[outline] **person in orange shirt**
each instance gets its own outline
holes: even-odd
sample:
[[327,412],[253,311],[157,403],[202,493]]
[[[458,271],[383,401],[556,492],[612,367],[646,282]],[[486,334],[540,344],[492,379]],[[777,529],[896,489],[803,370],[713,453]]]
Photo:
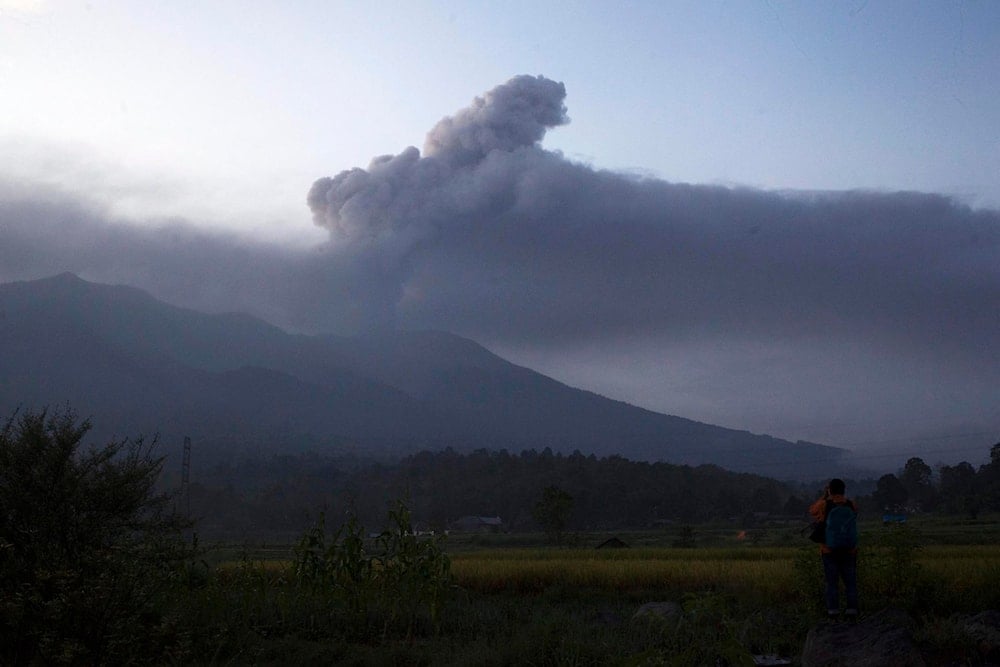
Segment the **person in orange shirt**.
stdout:
[[840,615],[839,583],[843,581],[846,599],[845,617],[856,621],[858,614],[857,572],[857,505],[845,496],[846,486],[844,480],[833,478],[826,487],[823,496],[811,505],[809,512],[814,519],[825,523],[824,539],[820,547],[826,585],[825,592],[825,601],[829,617],[836,620]]

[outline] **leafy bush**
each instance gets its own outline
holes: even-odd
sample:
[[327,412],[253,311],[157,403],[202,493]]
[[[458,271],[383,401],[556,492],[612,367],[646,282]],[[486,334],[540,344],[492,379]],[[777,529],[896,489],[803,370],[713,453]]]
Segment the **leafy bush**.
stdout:
[[379,553],[376,559],[378,566],[376,570],[378,587],[385,605],[390,611],[390,621],[402,616],[406,623],[409,635],[421,607],[425,606],[436,629],[440,628],[440,613],[452,585],[450,557],[443,551],[441,537],[419,539],[412,528],[410,512],[402,502],[397,502],[397,507],[389,512],[390,526],[375,539]]
[[453,589],[450,559],[442,549],[442,536],[418,537],[413,530],[410,512],[402,502],[397,502],[396,507],[389,511],[389,526],[375,538],[372,550],[366,549],[364,528],[353,513],[348,514],[348,520],[331,536],[327,536],[322,515],[317,525],[306,533],[294,549],[293,571],[297,585],[313,593],[329,596],[332,600],[342,602],[357,621],[365,619],[370,611],[378,612],[383,617],[383,638],[397,623],[402,623],[408,636],[412,636],[415,623],[425,610],[436,631],[440,626],[440,615],[449,593]]
[[181,575],[179,566],[189,554],[181,538],[182,522],[168,511],[169,498],[153,488],[163,462],[152,454],[155,442],[147,446],[142,439],[117,441],[83,451],[80,446],[91,425],[86,419],[80,423],[71,411],[50,414],[44,410],[11,416],[0,431],[0,595],[0,662],[122,662],[138,659],[158,634],[159,602]]
[[294,558],[293,570],[297,584],[314,592],[327,593],[343,598],[351,612],[362,613],[366,611],[369,599],[374,592],[374,581],[371,556],[366,551],[364,544],[364,528],[359,523],[355,514],[351,513],[347,521],[331,536],[327,536],[325,528],[325,516],[321,514],[318,523],[303,536],[293,550]]
[[532,517],[542,527],[549,539],[558,544],[562,544],[564,533],[570,517],[574,502],[573,497],[567,492],[555,485],[550,485],[543,490],[541,499],[537,501],[532,511]]

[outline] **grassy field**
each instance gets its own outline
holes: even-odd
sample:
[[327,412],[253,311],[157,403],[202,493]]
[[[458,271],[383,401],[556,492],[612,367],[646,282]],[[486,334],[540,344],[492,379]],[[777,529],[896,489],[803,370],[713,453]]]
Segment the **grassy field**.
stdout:
[[722,589],[736,593],[778,597],[789,592],[791,585],[784,575],[791,571],[796,551],[791,549],[750,547],[729,549],[718,548],[688,549],[646,547],[641,549],[598,550],[590,549],[540,549],[494,550],[454,555],[452,562],[452,571],[459,588],[482,593],[510,592],[515,593],[538,593],[554,586],[617,593],[643,591],[657,591],[677,593],[710,589]]
[[[797,527],[767,527],[745,532],[723,525],[617,535],[630,549],[594,549],[608,534],[573,535],[569,547],[544,546],[542,535],[450,535],[442,544],[447,571],[447,591],[437,606],[430,604],[433,578],[420,563],[438,556],[418,556],[419,539],[410,540],[413,578],[394,580],[395,588],[363,589],[353,580],[328,576],[320,587],[303,586],[288,546],[217,550],[205,559],[205,583],[188,600],[184,612],[188,623],[197,618],[198,630],[189,630],[193,653],[216,663],[336,662],[340,664],[487,665],[541,665],[744,664],[754,652],[796,656],[810,627],[822,617],[822,581],[817,548],[799,535]],[[939,655],[949,655],[962,664],[977,664],[974,639],[963,635],[957,615],[1000,607],[1000,524],[994,518],[965,523],[931,519],[902,526],[863,525],[859,575],[863,613],[890,606],[909,610],[919,624],[916,638]],[[678,604],[682,612],[668,620],[633,619],[641,604],[667,601]],[[381,569],[395,566],[377,561],[373,576],[379,578]],[[682,536],[691,547],[674,547]]]

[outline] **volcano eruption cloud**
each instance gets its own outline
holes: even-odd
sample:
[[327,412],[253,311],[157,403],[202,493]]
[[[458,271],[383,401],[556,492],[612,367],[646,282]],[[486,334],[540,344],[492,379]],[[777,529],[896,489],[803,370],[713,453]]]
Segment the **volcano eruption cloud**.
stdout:
[[330,230],[335,245],[365,259],[375,282],[392,281],[395,313],[405,325],[443,327],[495,338],[559,343],[573,337],[650,336],[677,339],[722,336],[767,340],[849,335],[863,344],[939,346],[941,351],[975,356],[997,336],[998,212],[975,211],[944,196],[902,192],[779,193],[671,183],[591,169],[540,147],[545,131],[567,122],[564,85],[541,77],[518,76],[475,99],[470,107],[440,121],[428,134],[422,154],[414,147],[315,183],[307,196],[315,223]]
[[[911,192],[779,192],[674,183],[593,169],[540,146],[546,131],[567,122],[564,85],[541,77],[518,76],[474,99],[469,107],[440,121],[428,134],[422,155],[415,147],[315,183],[307,196],[315,223],[330,230],[333,243],[367,266],[368,278],[390,302],[368,304],[402,326],[441,328],[464,333],[540,365],[572,348],[575,370],[562,376],[605,389],[633,381],[615,376],[619,354],[650,361],[656,370],[641,370],[647,390],[673,392],[688,409],[713,417],[712,403],[746,406],[747,420],[776,402],[790,401],[783,418],[803,420],[803,432],[829,436],[838,428],[856,438],[878,423],[900,426],[918,403],[930,417],[918,427],[933,430],[930,420],[961,412],[961,424],[997,425],[998,349],[1000,326],[1000,216],[996,210],[975,210],[946,196]],[[559,372],[559,361],[544,370]]]
[[787,437],[850,445],[852,440],[974,429],[1000,430],[1000,211],[970,207],[945,195],[910,192],[784,192],[679,183],[595,169],[542,146],[546,133],[568,122],[565,85],[541,76],[515,76],[431,127],[422,150],[412,147],[316,181],[306,196],[315,224],[329,231],[329,243],[309,251],[203,232],[182,221],[154,229],[108,220],[85,199],[6,189],[0,198],[0,278],[11,279],[69,270],[99,281],[132,283],[172,302],[209,310],[247,310],[288,328],[314,332],[361,333],[373,327],[433,328],[470,336],[508,357],[576,385],[666,412]]

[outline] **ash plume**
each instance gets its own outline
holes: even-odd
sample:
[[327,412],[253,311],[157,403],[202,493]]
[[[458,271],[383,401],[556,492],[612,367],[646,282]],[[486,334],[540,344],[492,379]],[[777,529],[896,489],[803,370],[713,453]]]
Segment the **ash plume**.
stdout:
[[725,425],[837,444],[879,431],[1000,428],[1000,363],[1000,211],[972,208],[953,198],[933,193],[864,191],[789,193],[669,182],[594,169],[543,147],[546,133],[568,122],[564,85],[540,76],[519,76],[485,93],[429,130],[422,152],[414,146],[315,182],[306,197],[315,224],[329,231],[329,243],[307,252],[203,231],[183,220],[151,228],[111,219],[83,196],[0,187],[0,280],[39,277],[69,270],[96,281],[131,283],[171,302],[211,311],[244,310],[298,331],[356,333],[382,327],[446,330],[468,336],[557,378],[657,409]]
[[755,338],[843,335],[932,338],[941,344],[987,334],[997,322],[995,310],[984,308],[1000,282],[997,211],[975,211],[946,197],[934,194],[857,192],[788,194],[637,179],[572,162],[540,146],[546,130],[567,122],[564,85],[539,77],[519,76],[473,100],[472,105],[439,122],[428,134],[423,155],[415,148],[374,159],[367,169],[355,168],[315,182],[307,198],[316,224],[331,230],[333,240],[365,259],[373,275],[396,284],[396,312],[408,325],[446,327],[477,334],[538,340],[618,334],[701,336],[702,331]]

